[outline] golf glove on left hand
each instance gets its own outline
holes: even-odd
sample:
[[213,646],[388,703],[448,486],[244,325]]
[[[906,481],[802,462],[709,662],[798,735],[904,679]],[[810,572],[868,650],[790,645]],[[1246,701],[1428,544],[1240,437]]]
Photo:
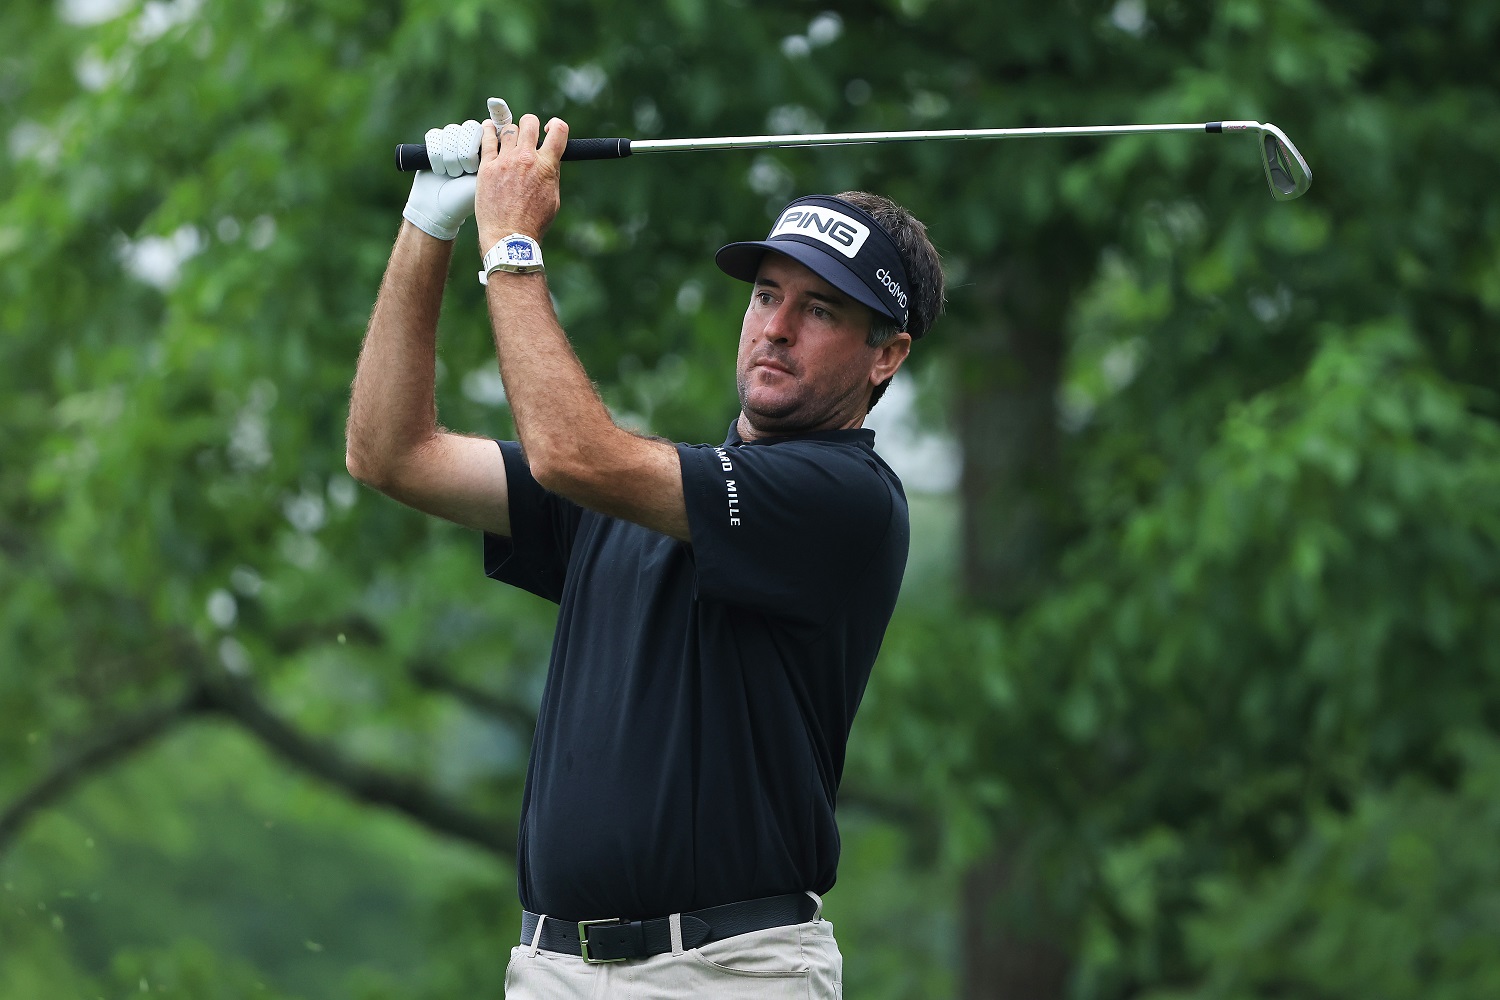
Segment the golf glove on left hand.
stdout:
[[429,129],[424,138],[432,170],[417,172],[403,217],[431,236],[446,241],[454,240],[463,222],[474,212],[476,175],[480,162],[481,124],[471,119],[461,125],[451,124],[441,129]]

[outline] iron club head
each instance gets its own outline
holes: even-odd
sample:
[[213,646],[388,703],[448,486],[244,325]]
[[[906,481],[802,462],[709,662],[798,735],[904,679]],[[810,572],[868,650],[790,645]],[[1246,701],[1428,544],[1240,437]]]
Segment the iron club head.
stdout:
[[1290,200],[1299,197],[1309,189],[1311,182],[1311,171],[1306,161],[1281,129],[1273,124],[1265,123],[1257,126],[1261,147],[1262,161],[1273,198],[1280,201]]

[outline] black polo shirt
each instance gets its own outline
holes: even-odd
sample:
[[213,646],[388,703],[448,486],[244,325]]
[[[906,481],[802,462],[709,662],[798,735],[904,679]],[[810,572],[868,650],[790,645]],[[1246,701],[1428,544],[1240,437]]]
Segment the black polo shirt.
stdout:
[[724,447],[678,444],[692,544],[584,509],[539,487],[516,443],[503,443],[513,538],[484,537],[486,575],[560,603],[556,634],[527,774],[518,844],[518,882],[524,907],[565,919],[648,918],[734,901],[833,886],[840,851],[834,811],[850,728],[897,597],[909,547],[908,510],[899,479],[873,451],[873,430],[835,431],[745,444],[732,426]]

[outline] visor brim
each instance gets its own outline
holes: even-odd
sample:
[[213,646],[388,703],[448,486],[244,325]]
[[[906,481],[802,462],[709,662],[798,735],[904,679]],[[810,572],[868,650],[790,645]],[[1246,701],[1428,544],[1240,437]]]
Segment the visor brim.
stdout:
[[832,286],[883,317],[899,324],[903,320],[893,314],[882,297],[871,291],[855,271],[818,246],[791,238],[769,241],[752,241],[732,243],[720,248],[715,255],[715,263],[726,275],[747,282],[754,282],[762,260],[767,251],[778,253],[802,264]]

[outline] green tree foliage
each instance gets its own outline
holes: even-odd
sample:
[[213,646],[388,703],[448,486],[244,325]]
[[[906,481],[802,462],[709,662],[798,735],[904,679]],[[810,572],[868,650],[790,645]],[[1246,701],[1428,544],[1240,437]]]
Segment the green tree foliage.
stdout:
[[[735,411],[729,378],[742,291],[707,264],[719,243],[758,231],[794,192],[864,187],[894,195],[927,221],[949,264],[951,313],[912,358],[924,414],[960,442],[965,476],[955,497],[910,480],[918,538],[908,588],[856,732],[845,791],[846,864],[835,902],[854,996],[996,995],[986,949],[1049,961],[1051,994],[1084,998],[1493,996],[1498,963],[1484,943],[1500,879],[1491,860],[1498,700],[1500,208],[1490,192],[1500,137],[1494,59],[1500,5],[1146,2],[992,5],[926,0],[828,6],[676,0],[652,10],[571,0],[549,4],[71,0],[0,8],[0,95],[8,147],[0,171],[0,937],[0,997],[116,995],[143,988],[194,996],[447,996],[497,991],[514,920],[508,856],[532,712],[551,637],[547,605],[479,581],[476,540],[359,490],[341,469],[346,384],[408,184],[387,167],[391,144],[481,110],[492,92],[588,135],[678,135],[1254,118],[1282,124],[1314,165],[1314,189],[1297,203],[1271,202],[1248,138],[1199,136],[700,154],[569,165],[548,268],[564,323],[620,421],[677,438],[714,439]],[[503,436],[512,429],[496,383],[467,228],[444,309],[438,404],[448,427]]]
[[[1456,789],[1410,778],[1362,796],[1351,810],[1316,810],[1309,833],[1280,864],[1243,876],[1205,882],[1202,893],[1204,911],[1188,925],[1189,951],[1211,971],[1204,988],[1194,996],[1260,996],[1278,993],[1310,996],[1484,997],[1499,988],[1491,934],[1500,904],[1500,877],[1490,845],[1499,831],[1496,742],[1465,736],[1453,738],[1447,748],[1463,769]],[[1150,996],[1183,996],[1178,991],[1161,991]]]
[[[1173,109],[1151,118],[1190,120],[1260,90],[1311,160],[1318,178],[1311,196],[1284,207],[1233,197],[1183,162],[1144,182],[1183,185],[1139,190],[1130,175],[1143,161],[1127,144],[1061,173],[1059,213],[1106,205],[1119,221],[1067,315],[1067,359],[1055,378],[1066,435],[1051,453],[987,423],[979,445],[1022,452],[999,489],[1034,491],[1051,528],[1013,513],[1016,504],[967,503],[968,541],[999,537],[1007,559],[1020,539],[1040,539],[1041,570],[997,560],[969,591],[1002,613],[966,630],[948,621],[918,624],[887,661],[879,724],[910,743],[892,769],[925,775],[946,797],[962,852],[980,858],[1001,844],[1003,865],[1028,871],[1046,887],[1041,906],[1017,892],[980,902],[996,923],[1017,925],[1061,955],[1071,996],[1134,995],[1153,985],[1183,996],[1358,996],[1379,979],[1311,978],[1264,940],[1229,934],[1191,948],[1184,932],[1213,899],[1222,920],[1240,896],[1317,847],[1319,817],[1357,815],[1399,782],[1440,800],[1464,782],[1472,759],[1455,751],[1455,733],[1487,744],[1496,729],[1496,385],[1493,282],[1497,215],[1481,163],[1494,156],[1493,132],[1457,122],[1495,122],[1492,94],[1474,83],[1496,29],[1494,12],[1384,9],[1355,17],[1330,7],[1233,5],[1174,14],[1184,51],[1201,52],[1172,75]],[[1333,953],[1348,937],[1316,915],[1368,905],[1355,885],[1320,883],[1323,899],[1279,897],[1311,955]],[[1415,984],[1480,997],[1490,964],[1437,961],[1417,945],[1380,957]],[[1020,349],[980,388],[1001,400],[996,417],[1023,415],[1003,378],[1033,391],[1032,354]],[[1480,934],[1492,884],[1479,872],[1446,935]],[[1173,8],[1149,6],[1146,22],[1171,35]],[[1025,529],[1007,534],[984,520],[998,514]]]

